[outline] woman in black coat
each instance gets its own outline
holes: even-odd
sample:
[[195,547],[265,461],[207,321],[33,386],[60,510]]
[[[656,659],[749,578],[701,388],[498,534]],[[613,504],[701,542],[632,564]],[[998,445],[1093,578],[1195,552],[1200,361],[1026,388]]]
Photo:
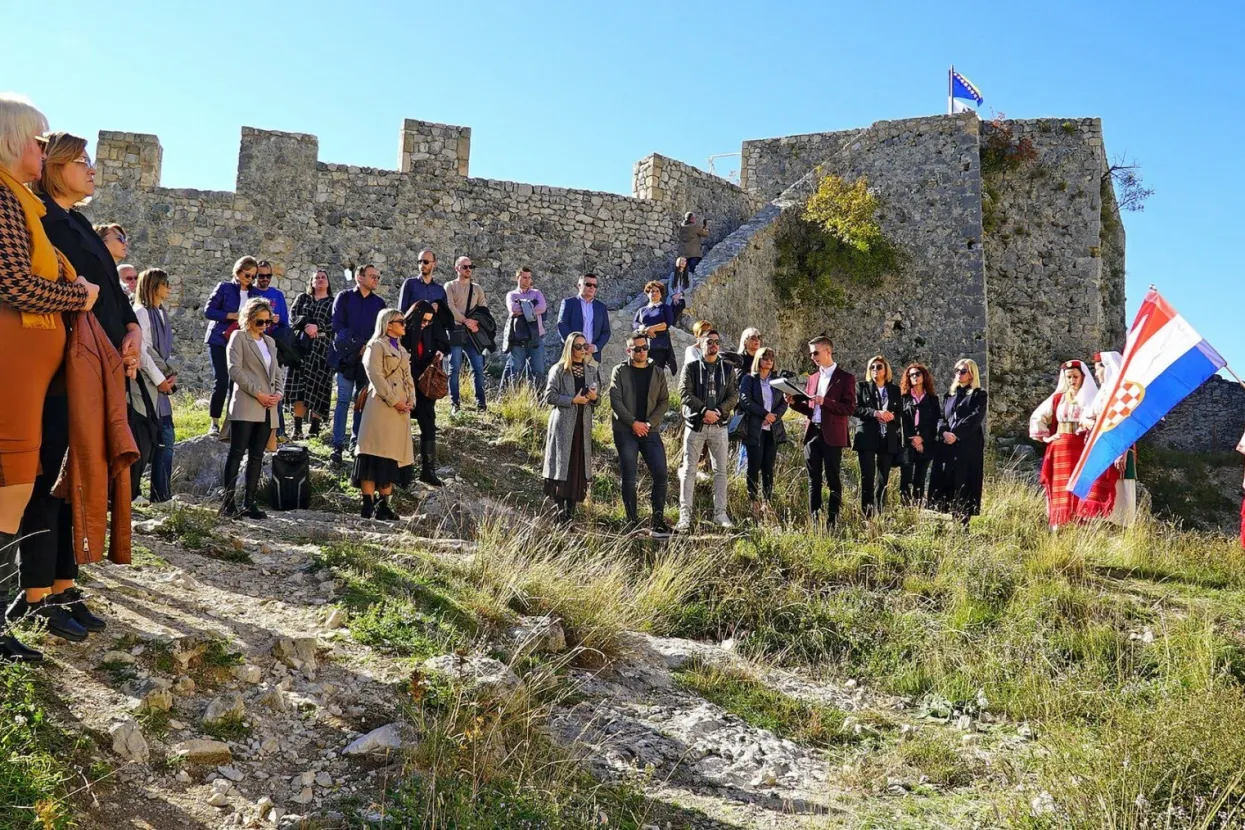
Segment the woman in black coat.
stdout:
[[941,512],[949,512],[966,526],[973,515],[979,515],[984,475],[985,421],[987,410],[987,393],[980,386],[979,368],[972,359],[962,359],[956,364],[954,381],[949,392],[943,399],[939,422],[933,473],[931,477],[929,499],[932,507]]
[[867,364],[867,380],[858,383],[855,415],[857,422],[853,445],[858,455],[861,474],[861,504],[864,517],[871,517],[881,510],[885,504],[890,472],[899,463],[902,446],[900,417],[902,404],[900,390],[892,381],[892,371],[888,361],[882,355],[875,355]]
[[937,426],[940,415],[941,403],[934,389],[934,382],[927,367],[919,363],[912,363],[905,369],[899,384],[902,397],[902,440],[900,493],[903,504],[920,506],[925,499],[927,473],[936,447]]
[[775,372],[775,351],[771,348],[762,348],[755,354],[750,373],[743,375],[739,396],[739,411],[745,414],[746,432],[742,442],[747,448],[747,487],[755,518],[759,516],[763,503],[758,497],[758,478],[760,478],[764,504],[772,499],[774,467],[778,445],[786,443],[787,437],[782,419],[788,408],[784,396],[772,390],[769,383]]
[[421,393],[419,381],[423,373],[434,363],[439,365],[450,349],[449,334],[431,303],[421,300],[414,304],[407,315],[407,333],[404,339],[404,345],[411,356],[412,374],[416,383],[416,400],[411,415],[419,424],[421,465],[420,481],[433,486],[439,486],[443,483],[436,475],[436,433],[435,400]]
[[[39,474],[21,523],[21,582],[28,593],[6,611],[11,621],[33,610],[32,605],[49,604],[41,614],[56,609],[57,613],[45,616],[51,634],[80,643],[91,632],[103,631],[107,624],[89,609],[76,585],[78,567],[72,543],[72,512],[67,502],[50,494],[69,447],[69,402],[62,386],[55,381],[44,402]],[[50,241],[66,257],[78,275],[99,287],[98,299],[91,311],[122,358],[128,379],[135,378],[139,368],[142,333],[134,311],[122,287],[112,254],[88,220],[74,207],[95,193],[95,167],[86,151],[87,139],[60,132],[48,136],[44,168],[35,188],[47,211],[41,221]],[[77,404],[96,405],[96,400]]]

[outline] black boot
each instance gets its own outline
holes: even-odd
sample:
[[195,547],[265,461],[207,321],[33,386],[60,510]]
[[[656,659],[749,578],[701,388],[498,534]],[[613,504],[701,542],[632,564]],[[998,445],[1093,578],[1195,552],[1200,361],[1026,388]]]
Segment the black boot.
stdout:
[[436,446],[435,439],[421,439],[421,471],[419,481],[434,486],[442,486],[444,482],[436,476]]
[[[5,609],[9,606],[11,592],[18,590],[16,555],[18,548],[15,534],[0,533],[0,609]],[[27,647],[11,634],[5,633],[9,627],[0,618],[0,662],[36,662],[42,660],[43,656],[39,651]]]
[[565,524],[570,524],[573,519],[574,503],[572,499],[558,499],[559,517],[559,521]]
[[293,421],[293,426],[292,439],[300,441],[304,439],[302,432],[303,418],[298,416],[294,416]]
[[321,426],[321,420],[318,418],[312,417],[310,421],[310,425],[308,433],[309,436],[314,437],[319,435]]
[[241,516],[255,520],[262,520],[268,518],[266,513],[259,508],[257,500],[257,494],[262,473],[263,455],[258,453],[253,459],[252,454],[248,453],[246,474],[244,508]]
[[393,511],[389,504],[388,497],[383,495],[378,497],[375,508],[375,519],[383,521],[395,521],[400,519],[400,516]]
[[71,617],[90,633],[97,633],[106,630],[106,621],[94,614],[86,604],[80,589],[74,587],[48,598],[50,602],[64,606]]
[[235,494],[232,488],[227,488],[220,507],[218,513],[221,517],[231,519],[238,517],[240,513],[235,500]]
[[89,634],[77,621],[72,618],[64,606],[51,604],[46,598],[36,603],[27,602],[23,593],[11,603],[5,615],[8,622],[15,622],[27,618],[41,619],[45,622],[49,632],[58,637],[73,642],[84,642]]
[[361,517],[367,519],[373,518],[375,510],[376,502],[375,496],[364,494],[362,498]]

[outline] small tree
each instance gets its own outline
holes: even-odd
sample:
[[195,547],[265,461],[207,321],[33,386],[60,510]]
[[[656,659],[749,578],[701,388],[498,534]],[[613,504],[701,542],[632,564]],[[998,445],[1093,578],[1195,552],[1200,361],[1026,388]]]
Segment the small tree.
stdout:
[[1154,194],[1154,190],[1144,186],[1139,164],[1136,160],[1130,161],[1125,154],[1114,157],[1112,164],[1104,174],[1104,180],[1109,178],[1114,186],[1119,211],[1144,212],[1145,202]]

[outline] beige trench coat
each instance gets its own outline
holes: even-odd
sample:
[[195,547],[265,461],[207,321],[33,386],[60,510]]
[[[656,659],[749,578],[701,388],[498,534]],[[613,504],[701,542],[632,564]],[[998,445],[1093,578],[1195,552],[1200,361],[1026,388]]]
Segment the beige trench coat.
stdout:
[[[228,421],[264,422],[266,408],[257,401],[257,394],[283,394],[286,371],[277,361],[277,347],[272,337],[264,334],[263,339],[267,346],[271,359],[270,365],[266,366],[256,340],[240,329],[231,334],[227,347],[227,366],[232,383],[228,407]],[[275,430],[277,423],[277,414],[274,408],[268,413],[271,417],[271,425]]]
[[414,465],[414,456],[410,414],[396,411],[394,406],[405,401],[413,406],[415,399],[415,382],[411,372],[409,352],[400,345],[395,348],[387,339],[370,341],[364,352],[363,361],[369,384],[367,399],[362,415],[357,453],[396,460],[400,468]]

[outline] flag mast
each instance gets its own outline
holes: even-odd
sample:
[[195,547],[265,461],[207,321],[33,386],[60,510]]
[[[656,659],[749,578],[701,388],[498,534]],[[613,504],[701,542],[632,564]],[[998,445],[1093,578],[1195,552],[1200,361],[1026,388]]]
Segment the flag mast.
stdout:
[[953,81],[954,67],[952,64],[948,73],[948,115],[954,114],[953,99]]

